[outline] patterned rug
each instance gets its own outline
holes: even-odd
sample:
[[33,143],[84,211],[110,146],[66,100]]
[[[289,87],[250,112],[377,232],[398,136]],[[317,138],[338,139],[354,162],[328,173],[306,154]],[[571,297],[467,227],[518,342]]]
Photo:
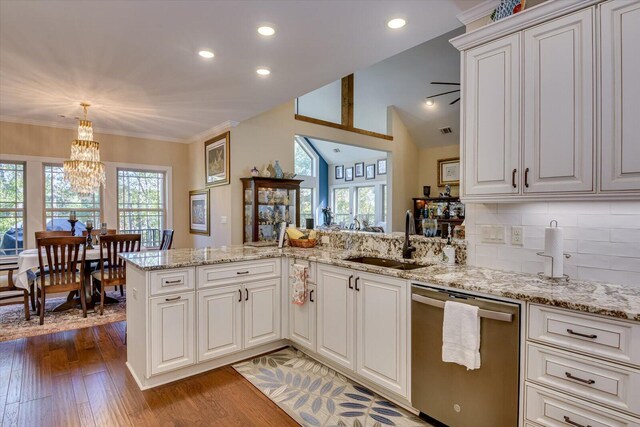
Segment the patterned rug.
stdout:
[[22,303],[0,306],[0,342],[33,336],[53,333],[67,330],[78,329],[121,321],[126,319],[126,295],[121,297],[119,292],[107,291],[107,295],[117,299],[119,303],[105,305],[103,317],[92,309],[87,309],[87,318],[82,318],[82,309],[76,308],[62,312],[50,312],[53,308],[65,301],[66,297],[58,297],[47,299],[45,311],[44,325],[39,325],[39,316],[31,310],[31,319],[26,321],[24,315],[24,307]]
[[290,347],[276,352],[234,365],[233,368],[249,381],[295,420],[303,426],[327,426],[380,427],[385,425],[392,426],[430,426],[416,416],[400,408],[364,387],[354,383],[341,374],[323,364],[317,362],[301,352]]

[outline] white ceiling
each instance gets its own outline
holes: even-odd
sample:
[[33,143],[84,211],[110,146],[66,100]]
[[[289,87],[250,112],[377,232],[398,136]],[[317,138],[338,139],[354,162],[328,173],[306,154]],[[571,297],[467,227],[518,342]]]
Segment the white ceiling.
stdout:
[[[79,101],[91,102],[90,116],[98,130],[179,140],[191,138],[228,120],[241,121],[344,76],[382,60],[457,27],[456,14],[477,4],[481,0],[406,0],[282,1],[266,0],[226,1],[23,0],[0,2],[0,120],[76,126],[71,118],[58,118],[59,113],[72,118],[80,114]],[[408,26],[396,32],[385,26],[388,18],[405,16]],[[266,39],[256,34],[257,25],[272,24],[278,30],[274,37]],[[217,54],[213,60],[204,60],[196,54],[201,48],[210,48]],[[259,78],[255,72],[256,66],[269,66],[273,73],[267,78]]]
[[[426,147],[454,144],[459,142],[460,102],[453,105],[448,104],[459,97],[459,92],[435,98],[435,107],[425,107],[425,101],[427,96],[457,89],[457,86],[431,85],[431,81],[452,82],[460,82],[460,53],[447,41],[465,31],[461,27],[407,50],[358,72],[355,78],[365,80],[364,86],[374,91],[375,105],[394,105],[399,112],[400,117],[417,146]],[[442,135],[438,128],[451,127],[455,133]]]
[[[385,158],[387,154],[386,152],[368,149],[349,145],[311,138],[307,138],[309,141],[322,157],[328,164],[336,164],[356,162],[371,159]],[[341,150],[335,153],[335,149]]]

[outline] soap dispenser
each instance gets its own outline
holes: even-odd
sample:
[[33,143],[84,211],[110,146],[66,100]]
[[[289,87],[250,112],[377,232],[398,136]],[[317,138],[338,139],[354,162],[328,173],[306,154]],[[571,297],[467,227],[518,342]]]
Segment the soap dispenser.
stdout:
[[449,223],[448,228],[448,232],[447,243],[445,247],[443,249],[443,261],[448,265],[454,265],[455,263],[455,249],[451,244],[451,226]]

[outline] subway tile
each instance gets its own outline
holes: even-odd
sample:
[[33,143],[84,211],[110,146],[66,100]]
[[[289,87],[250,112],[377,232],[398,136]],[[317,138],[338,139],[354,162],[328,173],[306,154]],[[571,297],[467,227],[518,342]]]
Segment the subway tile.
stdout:
[[476,252],[476,256],[480,256],[497,257],[497,246],[490,245],[486,244],[476,244],[475,248]]
[[611,202],[611,207],[610,205],[611,214],[615,215],[624,214],[640,214],[640,201],[621,201],[619,202]]
[[610,228],[599,228],[577,227],[566,227],[563,231],[564,238],[567,239],[585,240],[600,241],[610,241]]
[[549,202],[549,213],[562,213],[585,214],[610,214],[610,202]]
[[549,214],[534,214],[528,213],[522,215],[522,225],[529,226],[548,226],[549,224],[550,218]]
[[611,258],[610,269],[615,270],[622,270],[627,271],[640,272],[640,258],[636,258],[624,257],[616,256]]
[[544,262],[540,261],[523,261],[521,264],[521,271],[526,273],[535,274],[539,273],[544,271]]
[[589,254],[576,254],[566,261],[579,267],[589,267],[596,268],[609,269],[611,265],[611,259],[613,258],[607,255]]
[[523,229],[524,237],[525,239],[531,237],[544,237],[545,235],[545,227],[541,226],[524,226]]
[[619,228],[628,228],[635,229],[640,228],[640,215],[616,215],[611,217],[611,223],[610,225],[612,229]]
[[548,213],[548,202],[525,202],[523,203],[507,203],[498,205],[498,213]]
[[640,229],[611,229],[610,234],[610,242],[640,242]]
[[570,214],[564,213],[566,214],[549,214],[549,221],[553,220],[557,221],[559,227],[578,226],[577,221],[578,215],[574,214]]
[[578,248],[578,241],[576,240],[566,239],[565,237],[563,244],[563,249],[565,253],[577,253],[578,251],[577,246]]
[[600,242],[596,241],[578,240],[577,251],[578,253],[593,254],[611,254],[611,242]]
[[544,250],[545,242],[545,241],[544,237],[526,237],[525,235],[524,242],[524,247],[528,249],[532,249],[537,250],[539,251]]
[[640,273],[635,272],[600,269],[588,267],[578,267],[578,279],[614,283],[626,285],[633,285],[640,286]]
[[605,214],[579,214],[577,220],[577,226],[582,227],[597,227],[595,228],[609,227],[611,223],[611,215]]

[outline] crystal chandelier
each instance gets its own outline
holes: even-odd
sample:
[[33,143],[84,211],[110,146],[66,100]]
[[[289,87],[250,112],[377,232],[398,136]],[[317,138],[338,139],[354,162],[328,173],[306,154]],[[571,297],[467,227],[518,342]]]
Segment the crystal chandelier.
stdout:
[[85,195],[91,194],[97,191],[100,186],[105,186],[105,174],[104,165],[100,160],[99,143],[93,140],[93,135],[92,122],[87,119],[87,109],[90,105],[86,103],[81,103],[84,113],[84,118],[79,120],[78,133],[78,138],[72,142],[70,160],[65,161],[63,166],[65,179],[70,183],[72,189],[78,193]]

